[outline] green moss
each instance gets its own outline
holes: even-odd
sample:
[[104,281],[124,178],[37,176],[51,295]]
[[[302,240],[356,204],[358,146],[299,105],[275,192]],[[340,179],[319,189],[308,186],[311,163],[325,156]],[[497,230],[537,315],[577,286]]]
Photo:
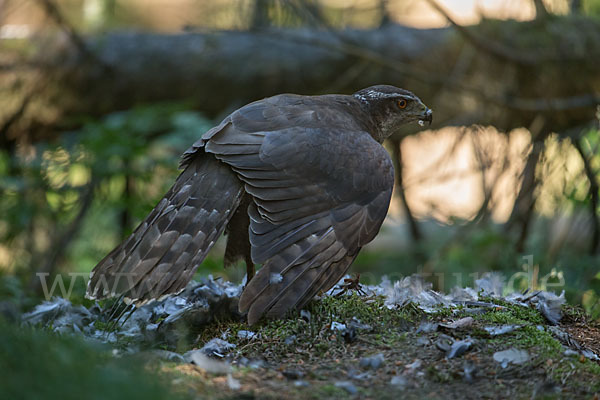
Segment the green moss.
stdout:
[[[526,326],[521,329],[511,334],[492,339],[487,342],[489,346],[490,353],[500,348],[514,347],[527,350],[533,357],[531,362],[539,365],[545,370],[547,375],[556,382],[568,382],[572,386],[579,387],[592,392],[600,390],[600,380],[597,379],[600,374],[600,365],[581,357],[565,357],[563,353],[565,349],[558,340],[554,338],[550,332],[545,329],[539,329],[535,326]],[[575,380],[571,378],[575,373],[579,378]],[[593,382],[590,389],[589,382]]]
[[307,308],[311,315],[310,323],[299,317],[297,312],[291,313],[287,319],[265,321],[258,326],[258,332],[265,337],[272,338],[284,339],[292,335],[302,334],[313,338],[333,322],[345,323],[355,318],[362,323],[371,325],[375,332],[392,327],[402,328],[415,322],[423,313],[412,304],[396,309],[389,309],[384,306],[384,299],[380,297],[368,298],[354,294],[338,297],[328,296],[312,302]]
[[313,309],[314,313],[326,313],[332,318],[338,318],[338,320],[349,320],[353,318],[358,318],[361,322],[373,325],[382,325],[400,323],[417,320],[415,319],[423,313],[417,307],[411,304],[401,308],[393,309],[389,309],[384,306],[384,297],[367,298],[354,293],[348,296],[337,297],[329,296],[322,299],[322,301],[313,303]]
[[[545,369],[548,376],[556,382],[569,382],[569,385],[591,393],[600,391],[600,365],[583,357],[566,357],[561,354],[557,357],[553,358],[546,362]],[[573,379],[576,375],[577,379]]]
[[118,325],[114,323],[97,320],[94,323],[94,327],[97,329],[104,331],[110,332],[115,331],[118,326]]
[[238,345],[247,339],[239,339],[236,333],[240,330],[251,330],[247,324],[238,321],[226,320],[221,320],[209,325],[199,333],[195,341],[197,345],[201,345],[216,337],[223,338],[229,342]]
[[469,331],[469,335],[474,338],[479,338],[486,339],[490,337],[490,335],[487,331],[483,329],[478,327],[474,327]]
[[534,326],[526,326],[521,329],[516,331],[512,337],[507,337],[503,342],[506,344],[512,344],[516,347],[533,350],[546,358],[559,357],[563,349],[561,344],[546,330],[541,330]]
[[334,398],[347,397],[350,395],[347,391],[332,384],[327,384],[318,388],[318,395],[314,396],[317,398]]
[[429,318],[432,320],[441,320],[455,316],[450,308],[444,307],[440,307],[439,310],[438,310],[433,313],[429,314]]
[[[264,320],[252,328],[238,321],[223,321],[212,325],[200,334],[198,342],[225,335],[227,340],[238,345],[236,357],[263,358],[270,364],[299,368],[305,373],[304,379],[311,382],[310,388],[291,388],[293,396],[304,398],[339,398],[354,397],[345,390],[334,385],[340,378],[339,371],[340,365],[356,365],[360,357],[381,352],[385,354],[387,368],[394,368],[393,359],[408,364],[416,355],[405,356],[414,346],[414,327],[425,318],[435,320],[446,318],[456,319],[469,315],[475,319],[475,324],[466,329],[452,331],[457,340],[462,336],[477,337],[477,347],[487,355],[480,358],[490,370],[499,367],[492,359],[493,352],[513,347],[528,350],[532,361],[521,367],[529,370],[534,366],[545,370],[546,375],[558,382],[569,382],[568,387],[585,389],[583,382],[595,381],[600,372],[600,367],[589,361],[563,356],[564,348],[545,327],[546,323],[541,314],[534,308],[520,306],[496,299],[482,299],[499,305],[503,308],[491,309],[483,314],[468,314],[466,308],[440,308],[436,314],[426,314],[411,304],[398,309],[385,308],[383,298],[359,296],[355,293],[339,297],[325,297],[310,303],[306,310],[310,312],[310,318],[302,318],[298,312],[290,312],[286,318],[277,320]],[[464,379],[456,367],[463,360],[457,359],[440,363],[432,362],[425,366],[426,378],[432,385],[456,384]],[[373,327],[367,332],[361,332],[353,343],[347,343],[339,331],[331,330],[331,322],[348,323],[354,318]],[[510,333],[496,337],[492,337],[483,329],[485,325],[519,324],[523,327]],[[361,395],[382,398],[389,393],[370,387],[366,388],[355,383]],[[237,332],[243,329],[255,331],[260,336],[254,340],[238,339]],[[426,346],[418,357],[425,359],[437,355],[436,348]],[[251,375],[257,374],[254,370],[241,368],[235,371]],[[584,377],[575,381],[567,379],[575,374]],[[569,314],[576,318],[580,313],[573,309]],[[293,335],[295,340],[286,342]],[[490,387],[490,392],[497,389]]]
[[430,380],[440,383],[447,383],[452,381],[452,377],[449,372],[442,367],[431,365],[426,370],[427,375]]
[[[389,309],[384,306],[384,299],[380,297],[368,297],[352,294],[338,297],[326,296],[309,304],[306,310],[310,312],[310,320],[303,319],[297,311],[290,312],[284,319],[262,320],[256,326],[250,327],[246,324],[238,321],[222,321],[212,324],[201,332],[195,340],[194,347],[198,347],[214,337],[223,337],[231,343],[238,345],[238,355],[281,358],[297,348],[303,349],[303,357],[309,359],[321,357],[328,353],[342,351],[345,342],[342,332],[331,329],[331,324],[335,322],[346,324],[355,319],[372,327],[368,339],[361,335],[361,340],[371,341],[378,346],[388,346],[406,341],[406,331],[415,325],[423,316],[423,312],[411,304],[401,308]],[[258,334],[258,338],[250,340],[237,338],[238,330],[251,330]],[[291,336],[296,338],[290,343]]]
[[535,309],[514,304],[495,298],[486,298],[484,297],[479,300],[493,303],[503,307],[501,310],[480,314],[474,316],[475,319],[500,324],[545,324],[545,318]]
[[295,318],[287,319],[265,321],[262,326],[260,324],[258,330],[262,336],[270,338],[284,339],[291,335],[298,333],[304,330],[308,324],[303,320],[295,316]]
[[495,312],[491,312],[483,314],[477,316],[476,319],[494,324],[517,324],[527,322],[517,317],[510,311],[497,311]]

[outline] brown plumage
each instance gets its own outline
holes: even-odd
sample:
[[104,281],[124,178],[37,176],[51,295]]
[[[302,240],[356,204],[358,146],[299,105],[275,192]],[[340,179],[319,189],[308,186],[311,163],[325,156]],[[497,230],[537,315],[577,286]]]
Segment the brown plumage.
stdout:
[[[308,96],[280,95],[249,104],[232,113],[217,126],[206,133],[184,153],[181,164],[183,171],[167,194],[131,236],[109,254],[94,268],[88,285],[87,296],[92,299],[123,295],[137,304],[179,291],[184,288],[218,237],[225,231],[228,236],[225,258],[226,266],[240,259],[246,260],[249,281],[240,299],[240,312],[248,312],[248,322],[253,325],[261,316],[280,317],[289,309],[302,307],[315,295],[330,288],[344,275],[361,248],[375,237],[387,212],[394,180],[392,164],[381,144],[400,124],[418,120],[431,122],[431,111],[411,92],[384,85],[364,89],[351,96],[343,95]],[[254,263],[263,265],[253,279]]]

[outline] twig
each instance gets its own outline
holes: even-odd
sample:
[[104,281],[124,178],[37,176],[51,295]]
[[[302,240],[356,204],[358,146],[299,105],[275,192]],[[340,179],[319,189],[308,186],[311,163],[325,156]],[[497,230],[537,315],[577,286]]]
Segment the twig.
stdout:
[[134,180],[131,174],[131,161],[129,157],[125,157],[123,160],[125,173],[124,177],[125,181],[124,193],[121,195],[124,200],[124,205],[120,213],[120,217],[121,239],[125,239],[131,232],[132,226],[133,225],[132,218],[130,211],[130,206],[133,193],[134,189]]
[[372,50],[356,45],[342,35],[334,31],[330,31],[332,36],[339,41],[334,43],[326,41],[321,38],[317,38],[313,37],[309,38],[288,32],[279,31],[279,36],[273,36],[273,33],[268,30],[264,30],[267,39],[278,40],[281,38],[303,44],[316,46],[330,50],[335,51],[371,62],[373,64],[388,68],[400,72],[424,83],[429,83],[434,82],[437,84],[444,82],[442,78],[436,79],[431,77],[428,73],[417,70],[409,64],[399,60],[391,59]]
[[[486,173],[489,168],[490,159],[487,154],[485,156],[479,136],[477,131],[476,133],[470,135],[472,140],[474,154],[479,164],[479,168],[481,177],[481,185],[484,199],[479,209],[471,223],[478,223],[484,221],[488,218],[491,207],[492,197],[494,191],[500,178],[504,173],[509,163],[507,154],[505,152],[502,165],[499,169],[500,172],[495,175],[491,180],[487,180]],[[482,130],[481,126],[476,128]]]
[[[86,188],[83,196],[81,200],[81,206],[78,213],[68,226],[55,242],[52,247],[53,251],[40,271],[41,272],[52,273],[56,270],[56,265],[59,260],[79,229],[92,203],[97,182],[93,176]],[[37,291],[40,289],[40,280],[33,278],[30,286]]]
[[419,227],[413,215],[407,202],[403,184],[403,166],[401,148],[401,140],[395,139],[391,141],[393,149],[393,158],[395,173],[396,189],[400,197],[404,212],[405,212],[409,225],[412,239],[416,243],[421,242],[422,236]]
[[582,1],[580,0],[571,0],[569,7],[570,11],[571,14],[578,13],[580,13],[582,10]]
[[545,19],[548,17],[549,13],[543,1],[544,0],[533,0],[536,12],[536,19],[541,20]]
[[512,108],[525,111],[539,112],[550,111],[564,111],[572,109],[588,107],[594,106],[600,104],[600,94],[591,93],[582,95],[559,98],[545,98],[537,99],[515,98],[506,99],[512,104]]
[[550,131],[545,129],[541,134],[537,135],[531,134],[534,138],[534,142],[522,173],[522,182],[510,216],[504,227],[505,232],[509,231],[518,223],[520,223],[520,231],[515,246],[516,251],[521,253],[524,249],[536,200],[534,196],[535,189],[539,182],[536,176],[536,169],[545,146],[544,142]]
[[[391,59],[375,51],[353,44],[338,33],[333,36],[340,42],[332,43],[320,38],[308,38],[286,32],[280,32],[276,37],[268,30],[261,30],[260,33],[264,33],[268,39],[278,40],[282,38],[299,43],[320,47],[365,60],[373,64],[390,69],[430,86],[447,86],[473,95],[479,99],[488,103],[511,110],[534,112],[545,112],[564,111],[572,109],[595,106],[600,103],[600,94],[589,93],[575,96],[553,98],[525,98],[510,96],[500,96],[487,94],[481,89],[464,83],[457,79],[450,79],[446,76],[442,76],[422,70],[417,70],[411,65],[400,60]],[[536,64],[547,60],[540,59]],[[513,49],[507,48],[507,50],[513,52]]]
[[69,39],[86,59],[95,63],[102,67],[107,73],[113,69],[102,60],[98,58],[96,54],[91,51],[81,37],[71,25],[64,18],[55,4],[50,0],[36,0],[43,8],[48,16],[55,21],[55,22],[67,35]]
[[0,73],[5,73],[9,72],[12,73],[18,71],[25,70],[25,71],[38,69],[44,65],[40,63],[29,61],[24,61],[5,63],[0,63]]
[[590,254],[593,255],[598,253],[600,242],[600,223],[597,212],[600,201],[599,196],[600,185],[598,181],[598,178],[591,165],[590,160],[586,155],[579,140],[575,139],[571,142],[581,156],[584,166],[584,170],[587,178],[590,184],[589,191],[588,191],[590,198],[590,211],[593,223],[593,228],[592,241],[590,247]]
[[464,128],[459,130],[458,134],[451,146],[448,146],[448,150],[439,158],[425,168],[422,174],[414,176],[408,183],[405,180],[403,183],[405,188],[414,185],[420,185],[428,183],[443,182],[449,177],[457,176],[455,172],[447,174],[441,180],[439,175],[435,174],[435,177],[430,171],[437,171],[446,164],[448,164],[459,147],[462,143],[468,131],[468,128]]
[[519,64],[531,66],[539,64],[541,62],[540,58],[535,55],[515,52],[515,49],[504,45],[504,44],[492,41],[485,37],[477,35],[465,27],[459,24],[449,15],[447,11],[443,8],[434,0],[426,0],[430,5],[446,18],[446,19],[457,31],[477,48],[497,57],[503,59]]
[[80,52],[86,55],[86,56],[93,57],[92,53],[89,50],[86,45],[70,24],[68,24],[56,6],[52,1],[48,0],[37,0],[44,9],[47,15],[54,20],[57,24],[68,36],[72,43],[78,48]]
[[30,102],[33,98],[35,92],[32,91],[26,95],[21,102],[20,106],[5,120],[0,128],[0,148],[7,149],[14,147],[13,144],[14,141],[8,138],[8,132],[12,126],[20,119],[25,112]]
[[[508,160],[505,156],[503,165],[499,174],[497,174],[491,182],[486,183],[487,180],[482,177],[482,183],[484,194],[484,200],[476,214],[467,223],[460,225],[450,238],[449,238],[436,250],[434,254],[429,257],[424,264],[424,270],[428,271],[432,270],[436,260],[442,259],[452,247],[456,243],[463,240],[476,226],[485,221],[483,217],[488,213],[488,207],[493,191],[504,172]],[[471,137],[473,141],[474,151],[479,160],[483,160],[482,155],[478,151],[476,141],[477,135],[472,133]],[[479,172],[483,175],[485,172],[483,162],[480,161],[480,165]],[[463,130],[463,136],[461,136],[461,141],[466,132],[473,132],[471,131]],[[456,174],[451,175],[456,177]],[[479,126],[477,129],[481,129]]]

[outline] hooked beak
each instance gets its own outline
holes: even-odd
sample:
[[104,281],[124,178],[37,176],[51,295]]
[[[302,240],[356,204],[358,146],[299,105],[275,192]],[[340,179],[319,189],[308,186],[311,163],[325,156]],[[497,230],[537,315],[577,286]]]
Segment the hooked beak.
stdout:
[[419,125],[424,126],[425,122],[428,122],[430,126],[432,122],[432,110],[426,107],[425,108],[425,109],[418,121],[419,123]]

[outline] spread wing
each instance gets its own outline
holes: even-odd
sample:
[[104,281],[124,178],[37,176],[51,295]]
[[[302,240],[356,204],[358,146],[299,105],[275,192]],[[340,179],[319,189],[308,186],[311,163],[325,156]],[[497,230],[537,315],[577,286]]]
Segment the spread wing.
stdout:
[[361,247],[372,240],[378,232],[387,212],[393,186],[393,167],[387,152],[366,132],[360,129],[348,115],[302,103],[302,97],[279,97],[251,104],[233,113],[220,127],[207,133],[197,147],[205,146],[205,150],[232,167],[245,184],[245,189],[254,199],[248,210],[250,218],[250,238],[252,258],[255,263],[262,263],[263,267],[247,286],[240,300],[240,310],[248,313],[248,320],[251,325],[263,315],[279,317],[292,308],[300,308],[320,291],[327,290],[344,275]]
[[97,264],[90,277],[86,297],[93,299],[101,299],[121,294],[137,304],[182,290],[192,277],[197,268],[224,229],[241,200],[243,189],[239,180],[229,167],[208,154],[197,154],[187,165],[171,189],[131,235]]

